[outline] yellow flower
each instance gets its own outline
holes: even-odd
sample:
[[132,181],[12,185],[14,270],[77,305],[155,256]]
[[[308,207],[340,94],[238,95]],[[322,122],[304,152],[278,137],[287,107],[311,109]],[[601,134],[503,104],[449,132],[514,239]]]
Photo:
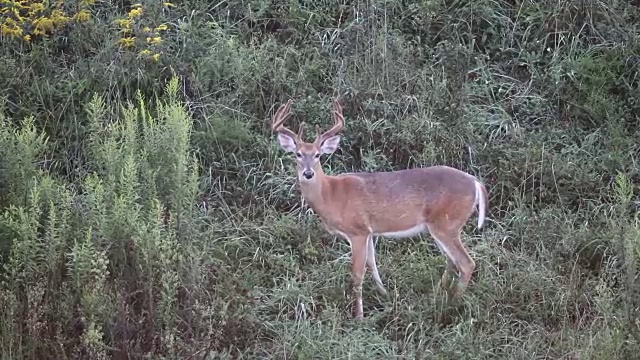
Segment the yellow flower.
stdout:
[[91,16],[90,12],[84,9],[82,9],[74,16],[77,21],[79,22],[83,22],[88,21],[91,17]]
[[23,39],[28,42],[31,40],[31,36],[28,34],[24,36]]
[[127,37],[120,39],[118,42],[124,46],[125,47],[130,47],[134,46],[135,42],[135,37]]
[[3,25],[8,25],[17,26],[17,24],[15,20],[11,18],[6,18]]
[[12,9],[13,14],[18,20],[19,21],[24,21],[24,19],[20,14],[20,10],[17,8],[13,8],[15,9]]
[[151,32],[151,28],[149,27],[144,27],[143,30],[145,32]]
[[161,37],[147,37],[147,42],[151,44],[158,44],[162,42],[162,41]]
[[142,7],[142,4],[141,3],[137,3],[132,5],[133,8],[137,8]]
[[142,56],[145,56],[151,54],[151,51],[147,49],[143,49],[145,50],[140,51],[140,53],[138,53]]
[[118,25],[122,27],[127,29],[131,26],[132,22],[130,19],[118,19],[116,22]]
[[153,60],[157,62],[157,60],[158,62],[160,58],[160,54],[158,53],[157,53],[152,56]]
[[14,37],[18,37],[22,36],[23,30],[22,28],[15,26],[11,27],[6,25],[7,24],[3,24],[0,28],[0,32],[4,35]]
[[28,7],[29,10],[34,13],[41,12],[45,10],[45,6],[44,3],[40,2],[38,3],[31,3]]
[[168,7],[175,7],[177,6],[172,3],[168,2],[164,2],[163,5],[163,6]]
[[143,10],[139,8],[137,8],[130,10],[130,12],[128,13],[128,17],[131,19],[141,16],[143,12]]
[[156,31],[164,31],[168,29],[168,26],[164,24],[159,25],[156,29]]
[[38,30],[42,32],[42,33],[46,33],[48,31],[53,31],[54,27],[54,22],[52,19],[45,17],[41,17],[37,19],[35,19],[32,23],[35,28],[34,33],[35,35],[35,30]]
[[52,21],[53,21],[55,25],[61,26],[67,23],[69,19],[63,11],[59,10],[53,10],[50,17]]

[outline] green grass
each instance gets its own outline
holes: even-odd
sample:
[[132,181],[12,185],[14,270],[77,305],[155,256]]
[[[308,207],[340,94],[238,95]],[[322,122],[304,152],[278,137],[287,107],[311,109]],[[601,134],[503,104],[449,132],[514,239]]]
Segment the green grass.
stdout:
[[[58,29],[44,39],[0,39],[0,319],[0,354],[2,359],[131,358],[426,359],[629,359],[640,350],[637,277],[640,252],[638,137],[640,49],[636,2],[540,1],[302,2],[189,0],[172,7],[145,0],[136,27],[168,25],[154,51],[162,51],[158,63],[138,56],[147,43],[143,36],[134,49],[117,45],[122,35],[115,23],[132,9],[128,1],[91,4],[91,20]],[[285,100],[294,98],[292,125],[329,126],[331,100],[338,95],[344,99],[345,129],[339,151],[323,160],[326,172],[377,171],[443,164],[472,173],[486,182],[490,195],[488,219],[482,231],[469,224],[463,238],[478,266],[463,299],[449,300],[438,286],[446,261],[428,235],[400,240],[381,238],[377,241],[377,262],[388,296],[379,296],[368,273],[364,285],[365,320],[352,320],[350,248],[345,240],[330,235],[301,199],[295,183],[294,158],[283,153],[270,129],[270,117]]]

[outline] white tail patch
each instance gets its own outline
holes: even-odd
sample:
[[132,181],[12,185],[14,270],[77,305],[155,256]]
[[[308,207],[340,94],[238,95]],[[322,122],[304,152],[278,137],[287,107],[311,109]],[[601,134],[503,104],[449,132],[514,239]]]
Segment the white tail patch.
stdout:
[[486,205],[486,201],[484,193],[482,189],[482,185],[479,181],[475,181],[476,197],[476,203],[478,207],[478,228],[481,228],[484,222],[485,218]]

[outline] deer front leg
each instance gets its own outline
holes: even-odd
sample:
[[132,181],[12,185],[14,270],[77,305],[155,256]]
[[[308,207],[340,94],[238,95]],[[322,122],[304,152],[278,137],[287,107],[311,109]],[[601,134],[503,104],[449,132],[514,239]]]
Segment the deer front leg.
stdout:
[[367,242],[368,236],[350,236],[351,249],[352,255],[352,270],[353,296],[355,301],[354,308],[354,317],[358,320],[363,319],[363,311],[362,288],[363,281],[366,269],[367,255]]

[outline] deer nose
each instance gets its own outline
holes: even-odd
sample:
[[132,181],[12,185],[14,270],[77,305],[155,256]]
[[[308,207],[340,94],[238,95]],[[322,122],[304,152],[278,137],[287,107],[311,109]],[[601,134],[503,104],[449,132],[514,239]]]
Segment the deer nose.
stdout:
[[312,179],[314,175],[314,172],[311,170],[304,170],[303,175],[304,178],[308,180]]

